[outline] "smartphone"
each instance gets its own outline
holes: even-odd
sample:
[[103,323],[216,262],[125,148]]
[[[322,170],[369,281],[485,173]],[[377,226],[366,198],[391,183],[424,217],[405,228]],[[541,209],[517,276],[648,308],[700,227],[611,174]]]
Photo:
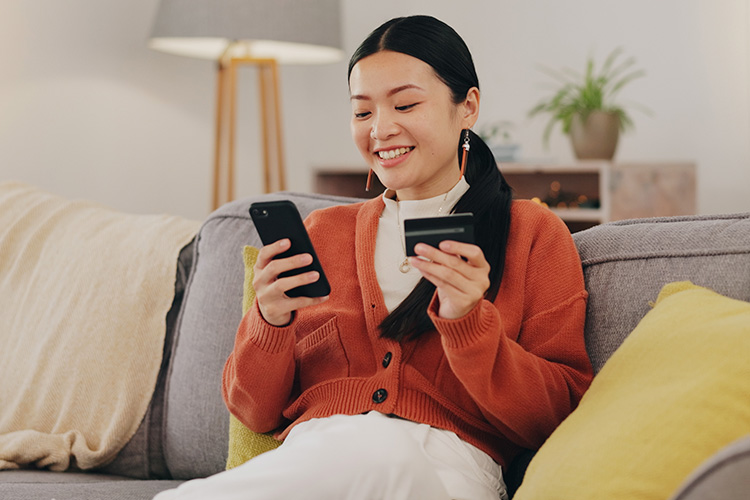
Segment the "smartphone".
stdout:
[[278,255],[276,259],[289,257],[297,254],[308,253],[312,255],[314,261],[310,265],[279,274],[279,278],[305,273],[313,270],[318,272],[320,276],[318,281],[289,290],[285,293],[291,297],[317,297],[330,295],[330,286],[313,246],[296,205],[287,199],[279,201],[259,202],[251,204],[249,211],[258,233],[264,245],[268,245],[287,237],[292,244],[288,250]]
[[409,219],[404,219],[404,232],[406,256],[415,256],[414,247],[417,243],[425,243],[436,248],[441,241],[449,240],[474,244],[474,225],[472,213],[459,213],[444,216]]

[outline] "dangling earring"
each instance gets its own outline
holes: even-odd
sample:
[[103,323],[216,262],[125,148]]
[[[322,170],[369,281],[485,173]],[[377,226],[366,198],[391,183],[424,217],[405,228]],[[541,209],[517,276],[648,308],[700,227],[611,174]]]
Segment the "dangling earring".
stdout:
[[368,173],[365,190],[367,192],[369,192],[372,184],[372,179],[373,171],[371,168]]
[[465,173],[466,166],[468,154],[470,148],[470,144],[469,129],[465,129],[465,134],[463,144],[462,146],[464,150],[462,156],[460,171],[461,176],[463,177]]

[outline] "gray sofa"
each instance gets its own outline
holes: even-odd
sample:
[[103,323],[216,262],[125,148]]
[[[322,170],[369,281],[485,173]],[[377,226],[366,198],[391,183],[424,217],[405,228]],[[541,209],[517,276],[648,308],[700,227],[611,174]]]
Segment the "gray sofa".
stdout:
[[[185,480],[209,475],[224,469],[227,451],[229,417],[221,398],[220,377],[224,361],[232,348],[236,326],[240,322],[244,273],[241,252],[243,245],[261,245],[248,214],[249,203],[263,199],[292,198],[304,215],[317,208],[356,201],[349,198],[289,193],[251,197],[227,204],[208,217],[195,240],[181,252],[173,307],[169,314],[163,364],[151,405],[138,431],[114,462],[97,472],[0,471],[0,499],[24,500],[146,499]],[[586,329],[587,347],[595,369],[599,369],[646,313],[664,283],[686,279],[734,298],[750,301],[750,214],[634,220],[601,225],[573,235],[582,258],[590,298]],[[690,477],[676,497],[680,500],[747,498],[750,473],[750,436],[720,451]],[[506,472],[508,482],[512,488],[522,479],[523,458],[519,466]]]

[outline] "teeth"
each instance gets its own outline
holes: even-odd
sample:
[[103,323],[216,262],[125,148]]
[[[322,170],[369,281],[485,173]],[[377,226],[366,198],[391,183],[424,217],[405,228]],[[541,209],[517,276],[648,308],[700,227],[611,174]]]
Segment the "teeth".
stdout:
[[395,158],[400,156],[408,152],[413,148],[405,148],[403,147],[395,149],[386,151],[379,151],[378,154],[380,158],[386,160]]

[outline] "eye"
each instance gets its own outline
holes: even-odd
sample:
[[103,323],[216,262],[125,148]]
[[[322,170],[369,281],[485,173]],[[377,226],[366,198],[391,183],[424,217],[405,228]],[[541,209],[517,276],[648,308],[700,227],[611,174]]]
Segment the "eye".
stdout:
[[369,110],[364,112],[356,112],[354,113],[354,117],[357,119],[363,119],[369,116],[370,114]]
[[397,106],[394,108],[398,111],[407,111],[413,108],[419,104],[420,103],[415,103],[411,104],[402,106]]

